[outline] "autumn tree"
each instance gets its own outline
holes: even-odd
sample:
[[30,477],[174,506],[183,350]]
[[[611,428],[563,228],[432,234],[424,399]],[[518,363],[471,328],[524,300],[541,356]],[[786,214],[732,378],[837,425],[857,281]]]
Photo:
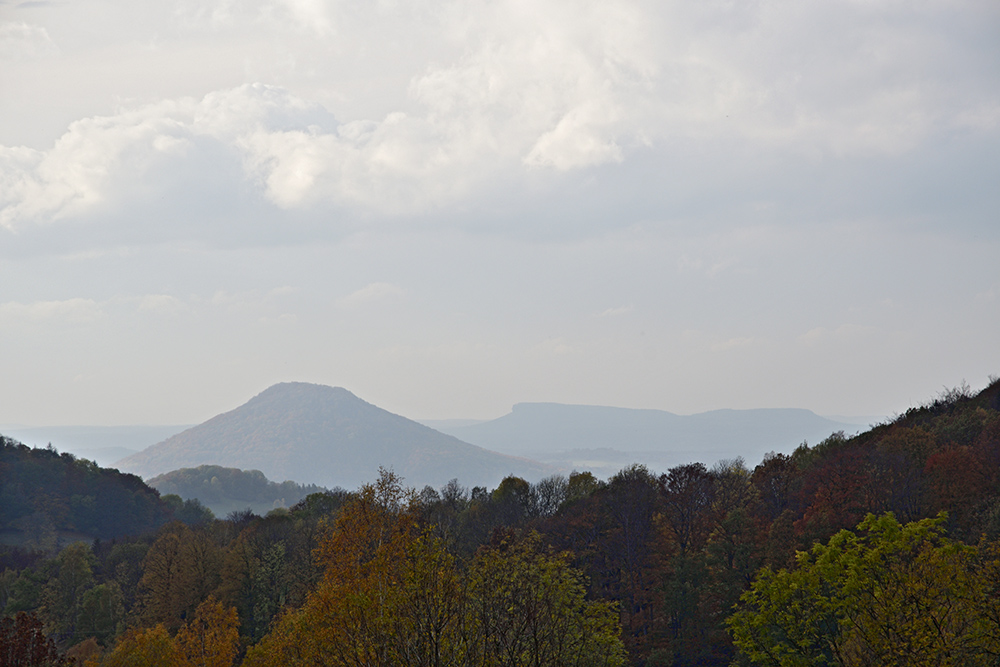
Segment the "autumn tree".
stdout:
[[122,636],[112,652],[107,655],[100,663],[101,667],[185,667],[183,657],[176,644],[162,623],[147,629],[134,629],[127,632]]
[[583,472],[572,472],[567,480],[564,503],[570,503],[578,501],[589,496],[601,488],[604,485],[594,476],[592,472],[585,471]]
[[180,627],[185,618],[193,614],[197,605],[219,586],[221,571],[221,550],[203,530],[195,530],[175,522],[165,530],[150,548],[143,562],[143,574],[140,582],[142,613],[146,624],[163,623],[170,632],[174,631]]
[[36,615],[20,612],[13,616],[0,619],[0,667],[61,667],[68,664],[67,660],[60,655],[52,639],[44,634],[42,622]]
[[402,488],[397,477],[384,471],[377,484],[365,486],[342,510],[316,554],[325,571],[322,580],[301,609],[285,612],[258,645],[249,650],[245,664],[252,667],[306,664],[346,667],[379,666],[431,667],[449,665],[620,665],[623,656],[615,610],[609,602],[587,602],[580,574],[569,567],[567,555],[553,556],[541,550],[537,535],[521,545],[508,544],[478,553],[468,571],[448,552],[442,539],[417,524],[418,506],[412,494]]
[[465,663],[501,667],[516,667],[521,665],[610,666],[623,664],[625,656],[614,604],[606,601],[586,601],[586,590],[579,572],[570,567],[568,554],[550,554],[542,550],[537,533],[522,540],[504,542],[481,552],[474,561],[468,578],[469,612],[464,625],[467,654]]
[[741,459],[722,461],[713,468],[714,488],[713,500],[711,508],[714,518],[705,546],[709,565],[714,571],[722,599],[719,606],[725,613],[750,584],[756,571],[760,565],[760,542],[759,527],[752,518],[758,504],[757,488],[751,483],[751,474]]
[[247,655],[249,665],[274,665],[305,662],[335,665],[393,665],[393,644],[388,639],[395,623],[408,549],[414,542],[416,525],[410,496],[394,473],[383,471],[377,483],[363,487],[342,509],[328,535],[316,551],[317,559],[324,569],[323,578],[302,609],[284,615],[265,638]]
[[709,518],[714,498],[715,488],[713,476],[701,462],[673,467],[659,478],[659,486],[665,509],[664,518],[672,534],[673,540],[682,555],[691,550],[696,550],[702,546],[709,530]]
[[234,607],[226,608],[213,597],[209,597],[197,607],[195,616],[190,622],[180,629],[176,637],[176,642],[179,652],[186,662],[187,667],[231,667],[239,647],[238,616]]
[[[659,496],[664,509],[660,523],[664,530],[667,540],[665,554],[668,558],[662,575],[664,628],[672,654],[700,659],[705,647],[701,635],[711,623],[702,618],[703,598],[709,586],[709,569],[706,559],[705,546],[712,529],[714,519],[720,511],[716,503],[716,476],[700,462],[673,467],[658,479]],[[731,491],[738,496],[737,485],[733,483]]]
[[460,515],[467,509],[469,502],[469,494],[467,489],[461,485],[457,479],[451,480],[443,486],[429,504],[427,500],[427,495],[423,494],[421,498],[422,520],[431,527],[435,534],[449,542],[454,542],[458,535]]
[[601,566],[607,574],[608,592],[611,598],[619,601],[622,624],[629,650],[645,651],[653,631],[652,627],[662,551],[659,531],[654,519],[661,508],[657,492],[657,482],[644,465],[634,465],[623,469],[611,478],[606,487],[593,496],[603,516],[604,529],[600,540]]
[[[686,551],[678,547],[670,560],[664,583],[664,608],[668,622],[667,627],[675,665],[728,664],[732,654],[732,646],[726,633],[725,620],[734,605],[751,582],[762,561],[761,528],[753,516],[758,504],[757,487],[752,484],[751,475],[741,458],[719,461],[708,473],[712,490],[688,496],[696,507],[710,499],[710,503],[695,514]],[[687,480],[704,479],[698,471]],[[687,483],[679,488],[692,492]]]
[[531,504],[531,514],[535,517],[551,517],[568,498],[568,479],[562,475],[552,475],[532,485],[530,494]]

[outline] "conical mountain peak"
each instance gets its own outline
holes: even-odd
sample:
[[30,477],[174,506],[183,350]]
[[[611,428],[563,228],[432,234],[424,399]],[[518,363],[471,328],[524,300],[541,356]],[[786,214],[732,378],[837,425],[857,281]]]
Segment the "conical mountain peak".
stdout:
[[271,386],[242,405],[172,437],[118,463],[119,468],[148,477],[180,468],[213,465],[261,470],[270,479],[352,488],[376,478],[380,467],[394,469],[410,486],[440,485],[457,476],[464,484],[494,484],[510,473],[535,479],[552,472],[542,464],[485,450],[368,403],[344,388],[299,382],[287,382]]

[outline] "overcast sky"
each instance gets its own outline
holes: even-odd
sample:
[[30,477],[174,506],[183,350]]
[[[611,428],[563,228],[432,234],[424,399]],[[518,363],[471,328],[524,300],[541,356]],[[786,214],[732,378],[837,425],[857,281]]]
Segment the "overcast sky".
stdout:
[[975,390],[1000,371],[1000,6],[996,0],[716,1],[460,0],[5,0],[0,3],[0,425],[196,423],[241,404],[276,381],[301,380],[345,387],[372,403],[412,418],[494,418],[522,400],[598,404],[692,413],[717,408],[802,407],[827,415],[892,415],[967,380]]

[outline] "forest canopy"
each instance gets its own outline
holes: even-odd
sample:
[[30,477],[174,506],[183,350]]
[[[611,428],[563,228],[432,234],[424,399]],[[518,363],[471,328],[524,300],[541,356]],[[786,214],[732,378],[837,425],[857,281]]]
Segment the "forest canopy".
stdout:
[[456,479],[439,488],[408,489],[391,471],[357,491],[314,492],[291,507],[262,516],[240,511],[218,520],[193,510],[185,515],[134,478],[46,450],[31,450],[5,440],[3,465],[20,465],[50,483],[31,490],[4,469],[2,493],[22,496],[60,529],[78,526],[72,496],[87,497],[87,479],[120,483],[133,494],[133,508],[150,498],[149,522],[110,535],[58,547],[0,549],[0,614],[80,664],[159,664],[264,665],[313,661],[317,664],[626,664],[640,666],[774,665],[995,664],[1000,653],[1000,380],[978,393],[959,388],[852,438],[840,433],[787,454],[771,454],[751,469],[742,459],[680,465],[658,474],[635,464],[604,481],[585,471],[531,482],[511,475],[493,489],[465,487]]

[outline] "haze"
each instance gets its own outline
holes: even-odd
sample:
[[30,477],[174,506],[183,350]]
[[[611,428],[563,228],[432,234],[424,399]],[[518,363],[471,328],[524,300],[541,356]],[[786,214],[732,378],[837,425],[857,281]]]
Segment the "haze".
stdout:
[[802,407],[827,415],[891,415],[965,380],[978,390],[1000,366],[1000,5],[993,0],[905,2],[440,1],[204,0],[49,2],[0,2],[0,424],[194,424],[241,403],[277,381],[298,380],[346,387],[367,401],[414,419],[495,418],[519,402],[543,401],[661,409],[683,414],[721,408]]

